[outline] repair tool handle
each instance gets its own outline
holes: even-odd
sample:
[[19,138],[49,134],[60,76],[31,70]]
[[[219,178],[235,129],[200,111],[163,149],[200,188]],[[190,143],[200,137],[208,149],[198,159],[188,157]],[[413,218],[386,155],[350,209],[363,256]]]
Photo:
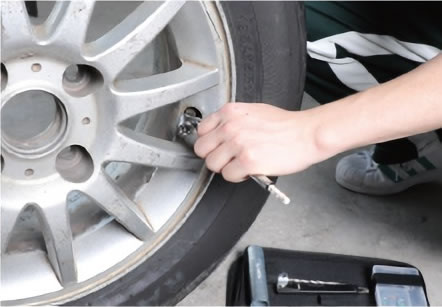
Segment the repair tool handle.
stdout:
[[251,302],[250,306],[270,306],[267,284],[267,278],[265,262],[264,253],[262,247],[252,245],[247,248],[249,280],[250,291],[251,297]]

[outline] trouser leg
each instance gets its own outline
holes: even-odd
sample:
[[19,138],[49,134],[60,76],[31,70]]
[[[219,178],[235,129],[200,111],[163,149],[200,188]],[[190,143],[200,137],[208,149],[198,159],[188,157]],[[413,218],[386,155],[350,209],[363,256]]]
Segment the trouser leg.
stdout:
[[[427,39],[409,27],[401,34],[401,28],[393,28],[389,25],[380,25],[384,19],[388,22],[388,18],[379,18],[379,14],[389,14],[390,9],[392,14],[396,8],[390,7],[392,4],[333,2],[308,2],[306,6],[306,16],[308,47],[307,76],[306,91],[321,104],[331,102],[362,90],[393,79],[415,68],[421,64],[401,56],[402,52],[388,54],[376,55],[377,49],[383,47],[357,33],[374,33],[379,36],[385,35],[398,37],[404,39],[403,34],[411,35],[415,39]],[[374,151],[374,161],[383,164],[400,163],[417,158],[419,149],[416,143],[416,137],[411,140],[406,138],[378,144]],[[434,131],[426,135],[420,135],[419,138],[434,137]],[[442,130],[437,130],[437,134],[442,142]],[[365,50],[372,50],[374,55],[368,56]],[[349,41],[353,42],[356,47],[346,45]],[[400,14],[407,14],[410,10],[404,10]]]

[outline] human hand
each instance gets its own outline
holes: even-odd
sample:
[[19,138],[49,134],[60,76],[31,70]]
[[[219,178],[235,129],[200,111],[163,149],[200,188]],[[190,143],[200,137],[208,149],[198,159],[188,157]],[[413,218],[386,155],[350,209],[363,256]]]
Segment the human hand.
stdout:
[[307,111],[295,112],[284,110],[267,104],[243,103],[228,103],[220,110],[210,115],[199,124],[198,131],[199,137],[195,144],[194,148],[197,155],[206,160],[207,167],[214,172],[221,173],[226,180],[233,182],[238,182],[244,180],[251,175],[262,175],[275,176],[284,175],[300,171],[321,160],[321,156],[315,146],[314,130],[310,122],[310,115]]

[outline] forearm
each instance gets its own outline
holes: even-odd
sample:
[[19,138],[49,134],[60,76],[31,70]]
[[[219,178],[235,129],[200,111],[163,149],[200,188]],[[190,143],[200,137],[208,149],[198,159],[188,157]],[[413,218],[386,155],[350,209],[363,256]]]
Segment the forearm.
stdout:
[[319,150],[323,152],[325,158],[350,149],[434,130],[442,127],[442,55],[439,56],[409,73],[381,85],[368,90],[345,98],[333,103],[309,110],[313,123],[316,144]]
[[298,172],[313,164],[324,160],[338,153],[354,148],[436,129],[442,126],[442,55],[438,58],[399,78],[364,92],[348,97],[336,102],[305,111],[290,112],[273,106],[263,104],[227,103],[221,110],[210,115],[201,122],[198,129],[199,137],[195,145],[195,153],[206,160],[207,167],[214,172],[221,172],[226,180],[235,182],[243,180],[249,175],[283,175]]

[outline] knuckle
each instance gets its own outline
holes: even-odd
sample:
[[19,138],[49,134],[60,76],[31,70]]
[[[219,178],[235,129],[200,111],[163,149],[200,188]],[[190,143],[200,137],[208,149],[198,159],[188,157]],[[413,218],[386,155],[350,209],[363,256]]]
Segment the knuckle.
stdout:
[[227,181],[233,182],[234,180],[234,178],[229,171],[225,168],[224,168],[221,173],[224,179]]
[[223,169],[221,173],[222,173],[223,178],[227,181],[235,183],[239,182],[242,180],[238,176],[227,170]]
[[223,134],[230,135],[235,133],[237,129],[236,126],[236,124],[230,121],[223,125],[221,129]]
[[221,169],[217,164],[215,158],[214,159],[213,155],[209,155],[206,159],[206,165],[208,169],[216,173],[218,173],[222,170]]
[[239,148],[243,147],[244,145],[244,141],[245,141],[243,136],[240,134],[238,134],[232,138],[231,143],[234,147]]
[[194,146],[194,150],[197,156],[204,158],[205,157],[207,153],[205,149],[203,141],[199,140],[197,140]]
[[207,129],[205,129],[206,124],[204,123],[200,123],[202,124],[199,124],[197,128],[197,132],[198,136],[201,136],[205,134]]
[[222,107],[222,111],[225,115],[230,116],[232,116],[236,114],[238,108],[237,107],[235,104],[236,103],[227,103]]
[[206,124],[201,124],[196,128],[197,136],[200,137],[201,137],[205,135],[209,132],[211,131],[208,129],[208,125]]
[[200,147],[198,147],[195,143],[194,150],[195,154],[200,157],[203,158],[204,156],[204,155]]
[[199,136],[206,134],[215,128],[216,124],[218,121],[218,114],[214,113],[212,114],[211,114],[201,121],[197,128],[197,132]]
[[203,119],[201,123],[206,123],[217,119],[218,115],[218,113],[216,112],[214,113],[212,113],[207,116]]
[[243,150],[238,157],[240,163],[245,169],[249,171],[253,169],[255,167],[256,163],[256,159],[255,155],[251,149],[250,148],[246,150]]

